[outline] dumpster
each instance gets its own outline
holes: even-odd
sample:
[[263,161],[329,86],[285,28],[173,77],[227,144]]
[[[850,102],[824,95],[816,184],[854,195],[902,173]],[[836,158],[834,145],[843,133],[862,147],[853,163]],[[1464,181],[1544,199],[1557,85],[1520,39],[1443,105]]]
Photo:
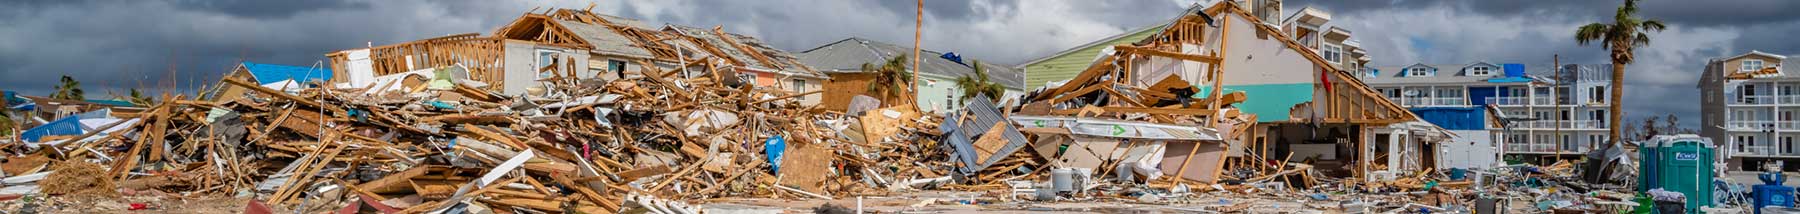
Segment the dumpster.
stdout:
[[1687,213],[1698,213],[1699,207],[1712,205],[1713,197],[1711,182],[1715,178],[1713,164],[1716,159],[1714,155],[1715,148],[1710,139],[1690,134],[1672,135],[1658,136],[1649,141],[1640,143],[1640,171],[1638,179],[1639,185],[1638,190],[1643,191],[1660,188],[1669,191],[1682,193],[1687,196],[1683,205]]

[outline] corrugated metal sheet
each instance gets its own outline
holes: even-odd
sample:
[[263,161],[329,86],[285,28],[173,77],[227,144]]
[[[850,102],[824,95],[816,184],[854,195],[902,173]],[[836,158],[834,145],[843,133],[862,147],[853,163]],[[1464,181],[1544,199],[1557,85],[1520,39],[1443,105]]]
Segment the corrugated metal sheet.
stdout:
[[[970,137],[961,132],[956,124],[958,120],[958,113],[951,112],[945,114],[945,120],[939,127],[941,132],[948,133],[945,142],[952,146],[954,155],[952,155],[958,162],[962,162],[964,166],[977,166],[975,150],[970,139]],[[965,167],[958,170],[966,174],[975,172],[969,167]]]
[[85,133],[79,117],[74,116],[70,116],[59,119],[50,122],[39,126],[28,129],[20,133],[20,138],[28,142],[39,142],[42,137],[58,135],[79,135]]
[[[960,145],[954,140],[962,140],[966,141],[973,138],[979,138],[1000,121],[1008,121],[994,106],[987,95],[981,94],[970,100],[964,111],[975,117],[970,120],[966,120],[963,124],[952,127],[940,126],[940,129],[955,130],[952,134],[952,145],[956,147],[958,153],[968,153],[966,160],[974,159],[974,152],[975,148],[971,145],[966,147]],[[1009,122],[1003,128],[1002,137],[1009,142],[985,160],[978,160],[971,165],[965,160],[965,171],[969,172],[978,171],[1008,156],[1027,145],[1029,141]],[[947,117],[946,121],[957,121],[953,114]]]

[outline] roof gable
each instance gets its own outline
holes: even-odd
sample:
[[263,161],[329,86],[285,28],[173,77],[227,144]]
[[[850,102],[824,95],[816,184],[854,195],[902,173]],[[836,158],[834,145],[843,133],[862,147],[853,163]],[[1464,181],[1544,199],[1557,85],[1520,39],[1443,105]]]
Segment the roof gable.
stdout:
[[1730,57],[1724,59],[1727,61],[1745,57],[1753,55],[1757,55],[1762,56],[1778,59],[1785,60],[1786,56],[1779,55],[1762,52],[1755,50],[1750,51],[1750,52]]
[[[1422,63],[1418,63],[1405,67],[1401,67],[1399,71],[1396,71],[1394,75],[1397,77],[1425,77],[1434,76],[1438,68],[1434,66]],[[1413,75],[1411,71],[1415,68],[1422,68],[1427,70],[1426,75]]]
[[[1501,68],[1499,65],[1494,64],[1483,61],[1477,61],[1477,62],[1461,67],[1462,71],[1459,75],[1468,76],[1492,76],[1500,72]],[[1489,69],[1489,73],[1485,75],[1474,75],[1471,71],[1475,68],[1479,67],[1485,67]]]

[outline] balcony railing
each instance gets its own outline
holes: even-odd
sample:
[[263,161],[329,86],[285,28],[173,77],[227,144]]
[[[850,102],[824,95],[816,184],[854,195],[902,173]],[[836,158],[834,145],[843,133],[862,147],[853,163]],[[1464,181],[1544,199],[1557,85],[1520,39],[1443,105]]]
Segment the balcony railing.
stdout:
[[1485,100],[1490,104],[1504,106],[1517,106],[1528,105],[1531,100],[1527,97],[1489,97]]
[[1743,95],[1734,97],[1735,99],[1731,101],[1731,104],[1775,104],[1777,100],[1777,97],[1772,95]]
[[1532,129],[1554,129],[1558,128],[1567,129],[1607,129],[1609,126],[1601,120],[1566,120],[1562,121],[1550,120],[1538,120],[1536,121],[1527,121],[1523,123],[1519,123],[1519,128]]
[[[1555,100],[1551,97],[1535,97],[1531,99],[1532,106],[1533,105],[1556,105]],[[1561,103],[1564,104],[1570,104],[1568,103]]]
[[[1727,129],[1739,131],[1753,131],[1770,130],[1777,127],[1778,122],[1774,121],[1729,121],[1724,125]],[[1784,122],[1785,123],[1792,123],[1792,121]],[[1783,124],[1787,126],[1792,124]]]
[[1776,121],[1775,123],[1778,129],[1783,130],[1793,130],[1800,129],[1800,121]]
[[1403,98],[1389,98],[1389,100],[1404,106],[1460,106],[1469,105],[1466,101],[1466,99],[1461,97],[1405,97]]
[[1585,152],[1586,148],[1580,145],[1576,145],[1568,148],[1561,148],[1552,143],[1528,143],[1526,144],[1508,144],[1505,149],[1510,153],[1556,153],[1560,149],[1560,152],[1573,154]]
[[1781,147],[1774,145],[1744,146],[1740,145],[1735,149],[1731,150],[1733,156],[1787,156],[1791,157],[1796,156],[1800,156],[1800,149],[1796,149],[1795,151],[1783,151]]

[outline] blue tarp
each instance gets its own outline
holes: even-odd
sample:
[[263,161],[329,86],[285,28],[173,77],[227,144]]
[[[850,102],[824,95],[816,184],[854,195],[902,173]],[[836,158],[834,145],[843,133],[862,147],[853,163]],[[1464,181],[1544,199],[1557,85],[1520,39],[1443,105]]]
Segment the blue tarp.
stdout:
[[80,122],[80,118],[76,116],[70,116],[52,121],[46,124],[31,128],[26,130],[20,134],[21,139],[30,142],[38,142],[43,136],[64,135],[78,135],[83,134],[83,126]]
[[267,84],[292,79],[300,83],[304,83],[312,81],[329,81],[332,76],[332,71],[327,68],[316,68],[284,65],[266,64],[262,64],[250,62],[244,62],[243,65],[258,82],[258,84]]
[[1488,86],[1486,87],[1469,87],[1468,92],[1470,99],[1471,104],[1478,106],[1484,106],[1488,104],[1487,98],[1495,96],[1496,87]]
[[1507,64],[1502,64],[1502,68],[1504,77],[1524,77],[1525,73],[1525,68],[1523,64],[1513,63],[1505,63]]
[[1496,83],[1530,82],[1532,79],[1525,77],[1525,68],[1523,64],[1513,63],[1505,63],[1507,64],[1502,64],[1503,76],[1495,78],[1488,79],[1487,82]]
[[1421,119],[1449,130],[1485,130],[1485,113],[1481,107],[1420,107],[1409,109],[1413,112],[1418,115]]
[[24,98],[19,96],[16,92],[10,91],[0,91],[0,97],[4,97],[4,103],[8,105],[17,105],[30,102],[30,101]]

